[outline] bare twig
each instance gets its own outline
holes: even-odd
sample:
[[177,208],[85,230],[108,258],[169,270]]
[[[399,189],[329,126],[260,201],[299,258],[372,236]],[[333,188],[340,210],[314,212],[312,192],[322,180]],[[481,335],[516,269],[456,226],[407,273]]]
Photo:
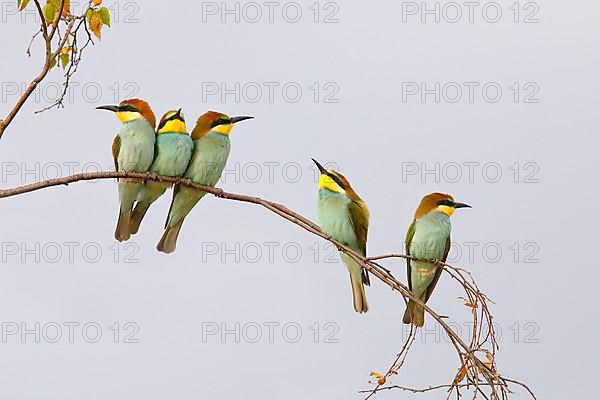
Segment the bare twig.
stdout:
[[[456,385],[451,384],[447,384],[432,386],[425,388],[413,388],[397,385],[382,386],[375,389],[369,390],[363,390],[358,393],[366,393],[386,391],[393,390],[400,390],[409,392],[417,394],[418,393],[424,393],[438,390],[442,389],[446,389],[450,392],[455,388],[466,388],[468,389],[474,387],[474,383],[468,383],[464,384],[460,384]],[[504,378],[505,382],[514,384],[523,387],[529,394],[534,400],[537,400],[537,398],[532,390],[525,384],[521,382],[512,379]],[[489,385],[485,383],[480,383],[478,385],[484,387]],[[513,393],[512,392],[506,384],[506,388],[509,393]]]
[[[67,26],[64,35],[59,38],[56,49],[52,51],[52,42],[58,31],[58,27],[62,17],[62,13],[66,0],[61,0],[60,6],[51,24],[47,23],[39,0],[33,0],[41,21],[40,31],[35,34],[27,50],[29,57],[32,43],[36,36],[41,32],[45,47],[45,53],[43,66],[39,74],[32,80],[6,117],[0,120],[0,139],[35,89],[45,78],[52,67],[53,63],[60,54],[65,45],[71,36],[76,36],[81,23],[74,30],[75,22],[85,20],[87,11],[91,5],[91,0],[83,14],[78,16],[69,16],[64,18],[67,22]],[[68,79],[66,83],[68,86]],[[65,88],[65,94],[67,89]]]
[[[410,392],[415,393],[424,393],[437,390],[444,389],[448,389],[450,392],[454,387],[463,388],[469,388],[475,386],[469,382],[468,384],[459,384],[457,385],[447,384],[432,386],[425,388],[413,388],[397,385],[383,386],[372,390],[372,391],[366,390],[358,392],[361,393],[368,393],[374,391],[377,392],[386,391],[396,389]],[[479,384],[482,386],[487,386],[487,384]]]
[[401,351],[398,353],[394,362],[383,377],[384,378],[382,383],[378,383],[369,393],[365,400],[369,399],[373,396],[380,390],[387,380],[389,378],[393,375],[396,375],[402,366],[415,339],[417,330],[415,326],[411,324],[410,329],[409,335],[404,344]]
[[[90,44],[94,44],[92,37],[87,25],[86,15],[91,6],[91,1],[81,15],[73,18],[78,22],[76,27],[71,32],[67,30],[67,34],[72,37],[71,51],[72,55],[64,75],[63,89],[61,93],[55,101],[39,110],[35,111],[35,115],[49,110],[56,107],[59,108],[64,107],[64,99],[68,92],[70,81],[73,76],[77,71],[85,50]],[[83,46],[79,47],[78,44],[78,33],[82,26],[87,37]]]

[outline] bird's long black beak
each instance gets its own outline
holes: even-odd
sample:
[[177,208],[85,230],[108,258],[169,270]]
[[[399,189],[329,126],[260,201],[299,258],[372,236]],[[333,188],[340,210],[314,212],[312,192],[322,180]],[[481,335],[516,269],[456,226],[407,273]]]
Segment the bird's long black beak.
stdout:
[[119,107],[115,105],[102,105],[104,106],[100,106],[96,107],[96,109],[101,110],[106,110],[110,111],[115,112],[119,111]]
[[238,117],[233,117],[230,119],[232,124],[235,124],[242,121],[247,120],[255,118],[251,116],[236,116]]
[[175,118],[179,120],[183,121],[182,109],[180,109],[182,108],[178,109],[176,115],[175,113]]
[[319,170],[321,174],[323,174],[328,175],[328,171],[316,160],[313,158],[310,159],[315,163]]
[[460,203],[456,202],[454,203],[454,207],[455,209],[462,208],[473,208],[469,205],[464,203]]

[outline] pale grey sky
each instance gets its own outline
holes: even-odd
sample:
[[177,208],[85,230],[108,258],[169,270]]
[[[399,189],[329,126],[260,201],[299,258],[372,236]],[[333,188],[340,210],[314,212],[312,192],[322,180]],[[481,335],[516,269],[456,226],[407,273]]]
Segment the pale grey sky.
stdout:
[[[54,69],[0,140],[0,187],[9,187],[74,172],[113,168],[110,148],[119,121],[94,107],[132,95],[148,99],[157,115],[182,106],[191,128],[196,117],[208,109],[257,118],[239,125],[232,133],[232,150],[222,188],[276,200],[316,221],[316,179],[310,156],[337,166],[371,208],[368,254],[401,252],[404,235],[421,196],[433,191],[445,191],[474,206],[453,216],[453,262],[472,271],[482,289],[490,296],[501,337],[498,361],[501,374],[528,382],[540,399],[579,398],[591,392],[598,359],[594,293],[599,276],[584,249],[595,249],[596,158],[599,53],[595,2],[482,2],[470,11],[463,3],[426,2],[433,14],[424,13],[420,2],[358,1],[275,4],[226,2],[229,14],[219,2],[105,2],[113,11],[113,25],[85,56],[63,109],[33,115],[52,100],[61,81],[60,71]],[[367,389],[370,370],[385,371],[403,342],[403,300],[376,280],[366,293],[372,310],[365,316],[353,312],[347,273],[328,244],[258,207],[205,197],[183,226],[177,253],[167,257],[155,251],[170,201],[167,194],[151,208],[139,234],[128,244],[116,245],[112,236],[117,215],[116,183],[105,181],[47,190],[0,201],[1,243],[0,320],[2,324],[0,396],[13,399],[200,398],[362,398],[356,391]],[[37,24],[33,15],[16,15],[12,0],[2,2],[1,116],[6,114],[40,66],[41,42],[34,45],[35,56],[28,60],[24,52]],[[417,340],[395,384],[419,387],[450,382],[458,367],[455,353],[430,318]],[[429,304],[461,327],[466,337],[469,318],[455,283],[443,278]],[[385,264],[404,282],[405,264],[396,260]],[[382,400],[408,396],[398,391],[378,394]],[[439,393],[408,398],[440,398]],[[521,390],[513,398],[527,398]]]

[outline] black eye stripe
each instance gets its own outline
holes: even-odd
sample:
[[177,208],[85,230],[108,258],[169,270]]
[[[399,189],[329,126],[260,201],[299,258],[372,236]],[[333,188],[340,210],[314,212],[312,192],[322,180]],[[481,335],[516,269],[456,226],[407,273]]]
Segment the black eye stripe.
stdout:
[[438,201],[438,206],[445,206],[454,207],[454,202],[451,201],[447,199],[442,200]]
[[178,114],[174,114],[168,118],[164,119],[159,125],[158,129],[160,129],[165,126],[167,122],[175,120],[180,120],[183,122],[184,122],[183,117],[179,117],[179,115]]
[[123,105],[118,107],[120,112],[140,112],[137,108],[131,105],[127,104]]
[[231,120],[226,118],[219,118],[219,119],[215,121],[211,124],[211,128],[213,128],[220,125],[230,124],[231,122]]
[[344,184],[336,175],[328,173],[328,176],[336,182],[342,189],[346,190],[346,188]]

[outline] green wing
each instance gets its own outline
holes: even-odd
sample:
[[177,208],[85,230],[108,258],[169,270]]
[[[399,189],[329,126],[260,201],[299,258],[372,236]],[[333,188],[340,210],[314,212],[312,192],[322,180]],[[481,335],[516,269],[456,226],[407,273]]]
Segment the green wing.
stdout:
[[112,152],[115,168],[116,172],[117,171],[119,170],[118,165],[118,156],[120,149],[121,143],[121,139],[119,135],[117,135],[114,140],[112,146]]
[[155,139],[154,152],[153,161],[157,159],[159,154],[159,150],[158,143]]
[[364,202],[354,201],[350,203],[349,208],[350,219],[354,229],[357,239],[361,255],[366,256],[366,247],[368,231],[369,219],[369,212]]
[[[411,256],[410,251],[410,245],[412,240],[415,233],[416,220],[413,220],[413,221],[408,230],[405,239],[405,251],[406,255]],[[407,258],[407,279],[409,288],[412,292],[411,273],[411,260]]]
[[[349,206],[350,219],[354,229],[361,255],[366,257],[366,246],[368,233],[369,217],[369,211],[365,203],[361,201],[352,201]],[[367,269],[363,269],[363,283],[369,286],[370,284],[370,280]]]
[[[434,278],[432,282],[428,287],[426,291],[426,295],[424,301],[426,302],[430,297],[444,269],[438,266]],[[449,236],[446,243],[446,245],[445,252],[443,258],[439,261],[446,262],[447,257],[450,250],[451,244],[451,240]]]

